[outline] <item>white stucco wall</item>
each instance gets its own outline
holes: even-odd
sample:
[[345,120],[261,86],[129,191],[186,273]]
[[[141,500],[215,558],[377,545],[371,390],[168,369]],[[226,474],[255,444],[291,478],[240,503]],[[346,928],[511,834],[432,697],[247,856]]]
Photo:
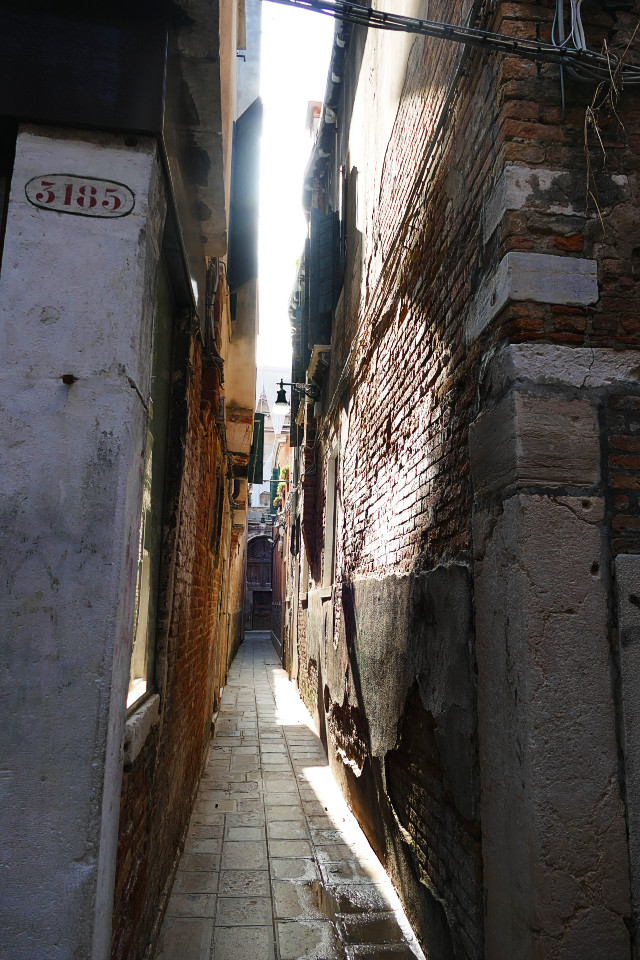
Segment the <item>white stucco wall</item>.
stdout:
[[[0,692],[2,699],[0,802],[0,923],[3,960],[108,957],[121,778],[121,748],[132,626],[146,413],[150,373],[153,308],[164,202],[155,145],[150,139],[127,145],[121,137],[25,127],[18,138],[0,282],[0,618],[1,629]],[[136,195],[133,213],[119,219],[97,219],[40,209],[26,200],[25,183],[53,172],[108,179],[126,184]]]

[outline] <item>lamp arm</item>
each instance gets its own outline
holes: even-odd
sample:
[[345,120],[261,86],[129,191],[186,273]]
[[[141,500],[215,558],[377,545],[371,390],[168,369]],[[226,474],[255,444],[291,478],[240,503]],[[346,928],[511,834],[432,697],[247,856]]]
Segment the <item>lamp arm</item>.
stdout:
[[287,385],[300,392],[313,401],[320,399],[321,391],[317,384],[313,383],[302,383],[288,382],[281,380],[280,383],[280,389]]
[[302,384],[294,383],[290,385],[295,389],[302,393],[308,398],[316,402],[320,398],[321,392],[319,387],[314,383],[310,383]]

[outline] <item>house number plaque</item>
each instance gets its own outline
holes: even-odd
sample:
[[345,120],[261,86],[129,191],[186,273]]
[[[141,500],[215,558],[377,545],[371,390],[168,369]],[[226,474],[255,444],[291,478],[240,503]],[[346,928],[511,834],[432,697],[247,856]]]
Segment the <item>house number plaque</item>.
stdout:
[[127,216],[134,209],[135,199],[133,192],[124,184],[99,178],[82,177],[65,174],[52,174],[33,178],[25,185],[25,193],[29,202],[40,208],[87,217],[110,218]]

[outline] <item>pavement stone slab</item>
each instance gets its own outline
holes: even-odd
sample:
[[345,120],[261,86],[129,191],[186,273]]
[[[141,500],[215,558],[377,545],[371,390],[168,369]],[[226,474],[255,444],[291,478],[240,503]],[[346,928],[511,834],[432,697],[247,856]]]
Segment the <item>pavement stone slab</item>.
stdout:
[[267,837],[271,840],[309,840],[309,832],[305,821],[302,817],[301,819],[270,821],[267,824]]
[[248,635],[231,668],[197,798],[154,960],[363,960],[374,957],[389,960],[424,959],[397,904],[391,885],[329,773],[327,760],[319,740],[308,725],[308,714],[273,651],[268,633]]
[[259,841],[264,839],[265,833],[264,826],[235,826],[230,824],[226,828],[226,839],[233,841]]
[[185,845],[185,853],[220,854],[222,845],[222,838],[204,838],[188,836]]
[[213,939],[213,947],[212,960],[274,960],[273,928],[271,924],[267,926],[216,926]]
[[201,871],[187,871],[181,868],[176,873],[173,889],[173,892],[177,893],[194,894],[209,894],[216,893],[218,882],[218,876],[217,872]]
[[217,902],[216,925],[238,925],[242,926],[251,925],[264,925],[272,923],[272,902],[270,897],[220,897]]
[[216,910],[216,905],[217,897],[213,894],[189,894],[173,893],[169,901],[166,914],[167,917],[189,917],[214,918]]
[[270,871],[273,879],[286,880],[300,882],[317,880],[319,877],[319,872],[314,860],[310,858],[306,859],[284,858],[270,858]]
[[312,858],[313,854],[312,847],[308,840],[292,839],[270,839],[268,843],[270,857],[277,857]]
[[214,922],[212,918],[183,918],[167,917],[164,922],[159,939],[155,960],[201,960],[209,960],[211,943],[213,934]]
[[326,914],[318,907],[317,898],[314,894],[312,883],[295,883],[285,880],[272,880],[272,887],[275,919],[326,919]]
[[293,921],[279,921],[277,925],[278,937],[281,960],[343,960],[344,954],[336,935],[335,927],[329,921],[313,920],[295,920]]
[[233,870],[231,871],[221,871],[218,888],[218,895],[222,897],[227,896],[266,897],[270,894],[269,874],[266,870],[262,871],[251,870],[247,871]]
[[201,872],[214,873],[218,871],[220,867],[220,854],[189,853],[185,852],[182,857],[180,863],[181,870],[188,872]]

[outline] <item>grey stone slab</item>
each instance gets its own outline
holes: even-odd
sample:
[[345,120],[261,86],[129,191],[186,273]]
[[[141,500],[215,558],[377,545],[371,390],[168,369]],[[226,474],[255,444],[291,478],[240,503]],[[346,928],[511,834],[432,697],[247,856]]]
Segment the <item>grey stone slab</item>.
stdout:
[[216,817],[216,823],[197,823],[192,821],[189,826],[188,839],[209,839],[222,837],[224,830],[224,819],[221,814],[218,821]]
[[344,955],[336,936],[334,927],[329,921],[313,920],[296,920],[292,921],[278,921],[277,930],[281,960],[340,960]]
[[343,843],[316,844],[314,851],[319,863],[327,863],[343,861],[351,859],[354,855],[350,847]]
[[211,942],[213,934],[213,919],[207,918],[181,918],[167,917],[164,922],[157,947],[156,960],[209,960]]
[[242,926],[251,925],[263,925],[272,923],[272,903],[270,897],[220,897],[218,901],[216,917],[216,925],[238,925]]
[[394,944],[406,942],[402,931],[396,919],[394,914],[387,913],[379,915],[355,915],[339,918],[337,925],[338,932],[342,941],[348,944]]
[[221,871],[218,889],[218,896],[232,896],[263,897],[269,895],[269,875],[267,871],[251,870],[245,871],[237,870]]
[[335,884],[371,882],[372,878],[378,875],[374,868],[360,863],[354,860],[349,861],[329,862],[321,863],[320,868],[324,883],[328,886]]
[[227,773],[225,779],[226,784],[228,784],[230,790],[233,789],[233,784],[245,783],[253,779],[259,780],[260,774],[260,767],[255,767],[252,771],[242,770],[232,770]]
[[277,792],[265,791],[265,802],[273,806],[300,806],[300,800],[297,789],[295,789],[290,792]]
[[[269,779],[265,777],[263,783],[263,790],[266,797],[272,802],[277,802],[277,799],[280,795],[287,794],[294,797],[298,803],[298,788],[294,779],[279,778]],[[274,794],[276,799],[273,800]]]
[[346,960],[365,960],[366,957],[370,960],[416,960],[417,955],[407,943],[400,944],[376,946],[368,945],[346,946]]
[[190,894],[174,893],[170,898],[166,914],[167,917],[191,917],[214,918],[216,909],[216,901],[217,899],[215,894]]
[[393,912],[393,908],[389,902],[383,889],[375,883],[347,884],[340,883],[332,885],[319,884],[319,897],[325,901],[325,915],[338,915],[363,914]]
[[192,893],[196,894],[205,893],[211,894],[217,892],[218,878],[217,873],[212,873],[201,871],[186,871],[181,868],[179,868],[176,874],[173,890],[174,893]]
[[222,799],[218,800],[197,800],[194,806],[194,812],[200,814],[210,814],[231,812],[236,810],[236,801],[231,799]]
[[222,846],[222,839],[218,837],[216,838],[201,838],[188,836],[185,845],[185,853],[220,854]]
[[327,814],[328,808],[316,799],[312,800],[302,800],[305,812],[308,817],[319,817]]
[[267,824],[267,835],[270,840],[307,840],[309,837],[309,832],[303,819],[294,820],[272,821]]
[[213,949],[212,960],[273,960],[274,956],[273,930],[272,924],[268,926],[216,926],[213,942]]
[[314,881],[320,877],[317,868],[313,859],[277,858],[270,859],[270,869],[271,875],[274,880],[290,880],[298,882]]
[[303,802],[312,802],[321,800],[315,789],[298,780],[297,782],[299,794]]
[[220,854],[189,853],[185,852],[182,856],[180,862],[180,869],[186,872],[204,872],[213,873],[220,869]]
[[222,784],[217,784],[214,786],[211,785],[203,787],[199,790],[198,799],[198,803],[208,803],[223,800],[229,800],[230,792],[227,786]]
[[267,848],[265,840],[255,841],[239,841],[225,840],[222,851],[222,869],[227,870],[238,869],[242,870],[253,869],[259,870],[267,867]]
[[291,769],[284,771],[275,771],[264,768],[262,770],[262,779],[264,784],[267,784],[273,788],[279,784],[286,784],[290,786],[294,786],[297,790],[298,781],[295,775]]
[[238,812],[252,812],[260,814],[263,814],[263,805],[262,800],[245,798],[234,801],[234,809]]
[[195,826],[208,826],[206,827],[219,826],[224,828],[225,814],[217,811],[210,813],[203,813],[193,811],[190,821],[190,829]]
[[227,773],[229,769],[229,765],[230,761],[228,757],[227,758],[218,760],[209,760],[202,778],[202,782],[205,783],[211,780],[214,780],[219,777],[224,777]]
[[284,821],[290,822],[296,820],[304,823],[305,819],[302,807],[299,803],[295,804],[284,805],[276,803],[272,805],[268,800],[265,803],[265,814],[267,822]]
[[248,811],[237,811],[226,815],[226,827],[233,826],[260,826],[265,824],[264,808],[260,804],[259,809]]
[[[252,785],[250,789],[233,789],[230,793],[230,797],[237,802],[258,801],[262,798],[262,790],[256,785]],[[236,786],[242,787],[247,785],[240,784]]]
[[260,766],[259,761],[247,758],[239,758],[238,760],[232,759],[229,769],[229,772],[234,774],[241,773],[249,773],[260,770]]
[[319,845],[342,843],[344,840],[343,832],[334,828],[321,828],[310,822],[311,837],[314,844]]
[[264,839],[265,835],[265,831],[264,826],[240,826],[228,825],[226,829],[226,839],[233,841],[259,841]]
[[277,919],[326,919],[326,914],[318,905],[318,899],[315,893],[316,882],[304,882],[298,883],[285,880],[272,880],[272,886],[275,915]]
[[311,846],[308,840],[292,839],[273,839],[269,838],[269,855],[272,857],[281,857],[310,858],[314,855]]

